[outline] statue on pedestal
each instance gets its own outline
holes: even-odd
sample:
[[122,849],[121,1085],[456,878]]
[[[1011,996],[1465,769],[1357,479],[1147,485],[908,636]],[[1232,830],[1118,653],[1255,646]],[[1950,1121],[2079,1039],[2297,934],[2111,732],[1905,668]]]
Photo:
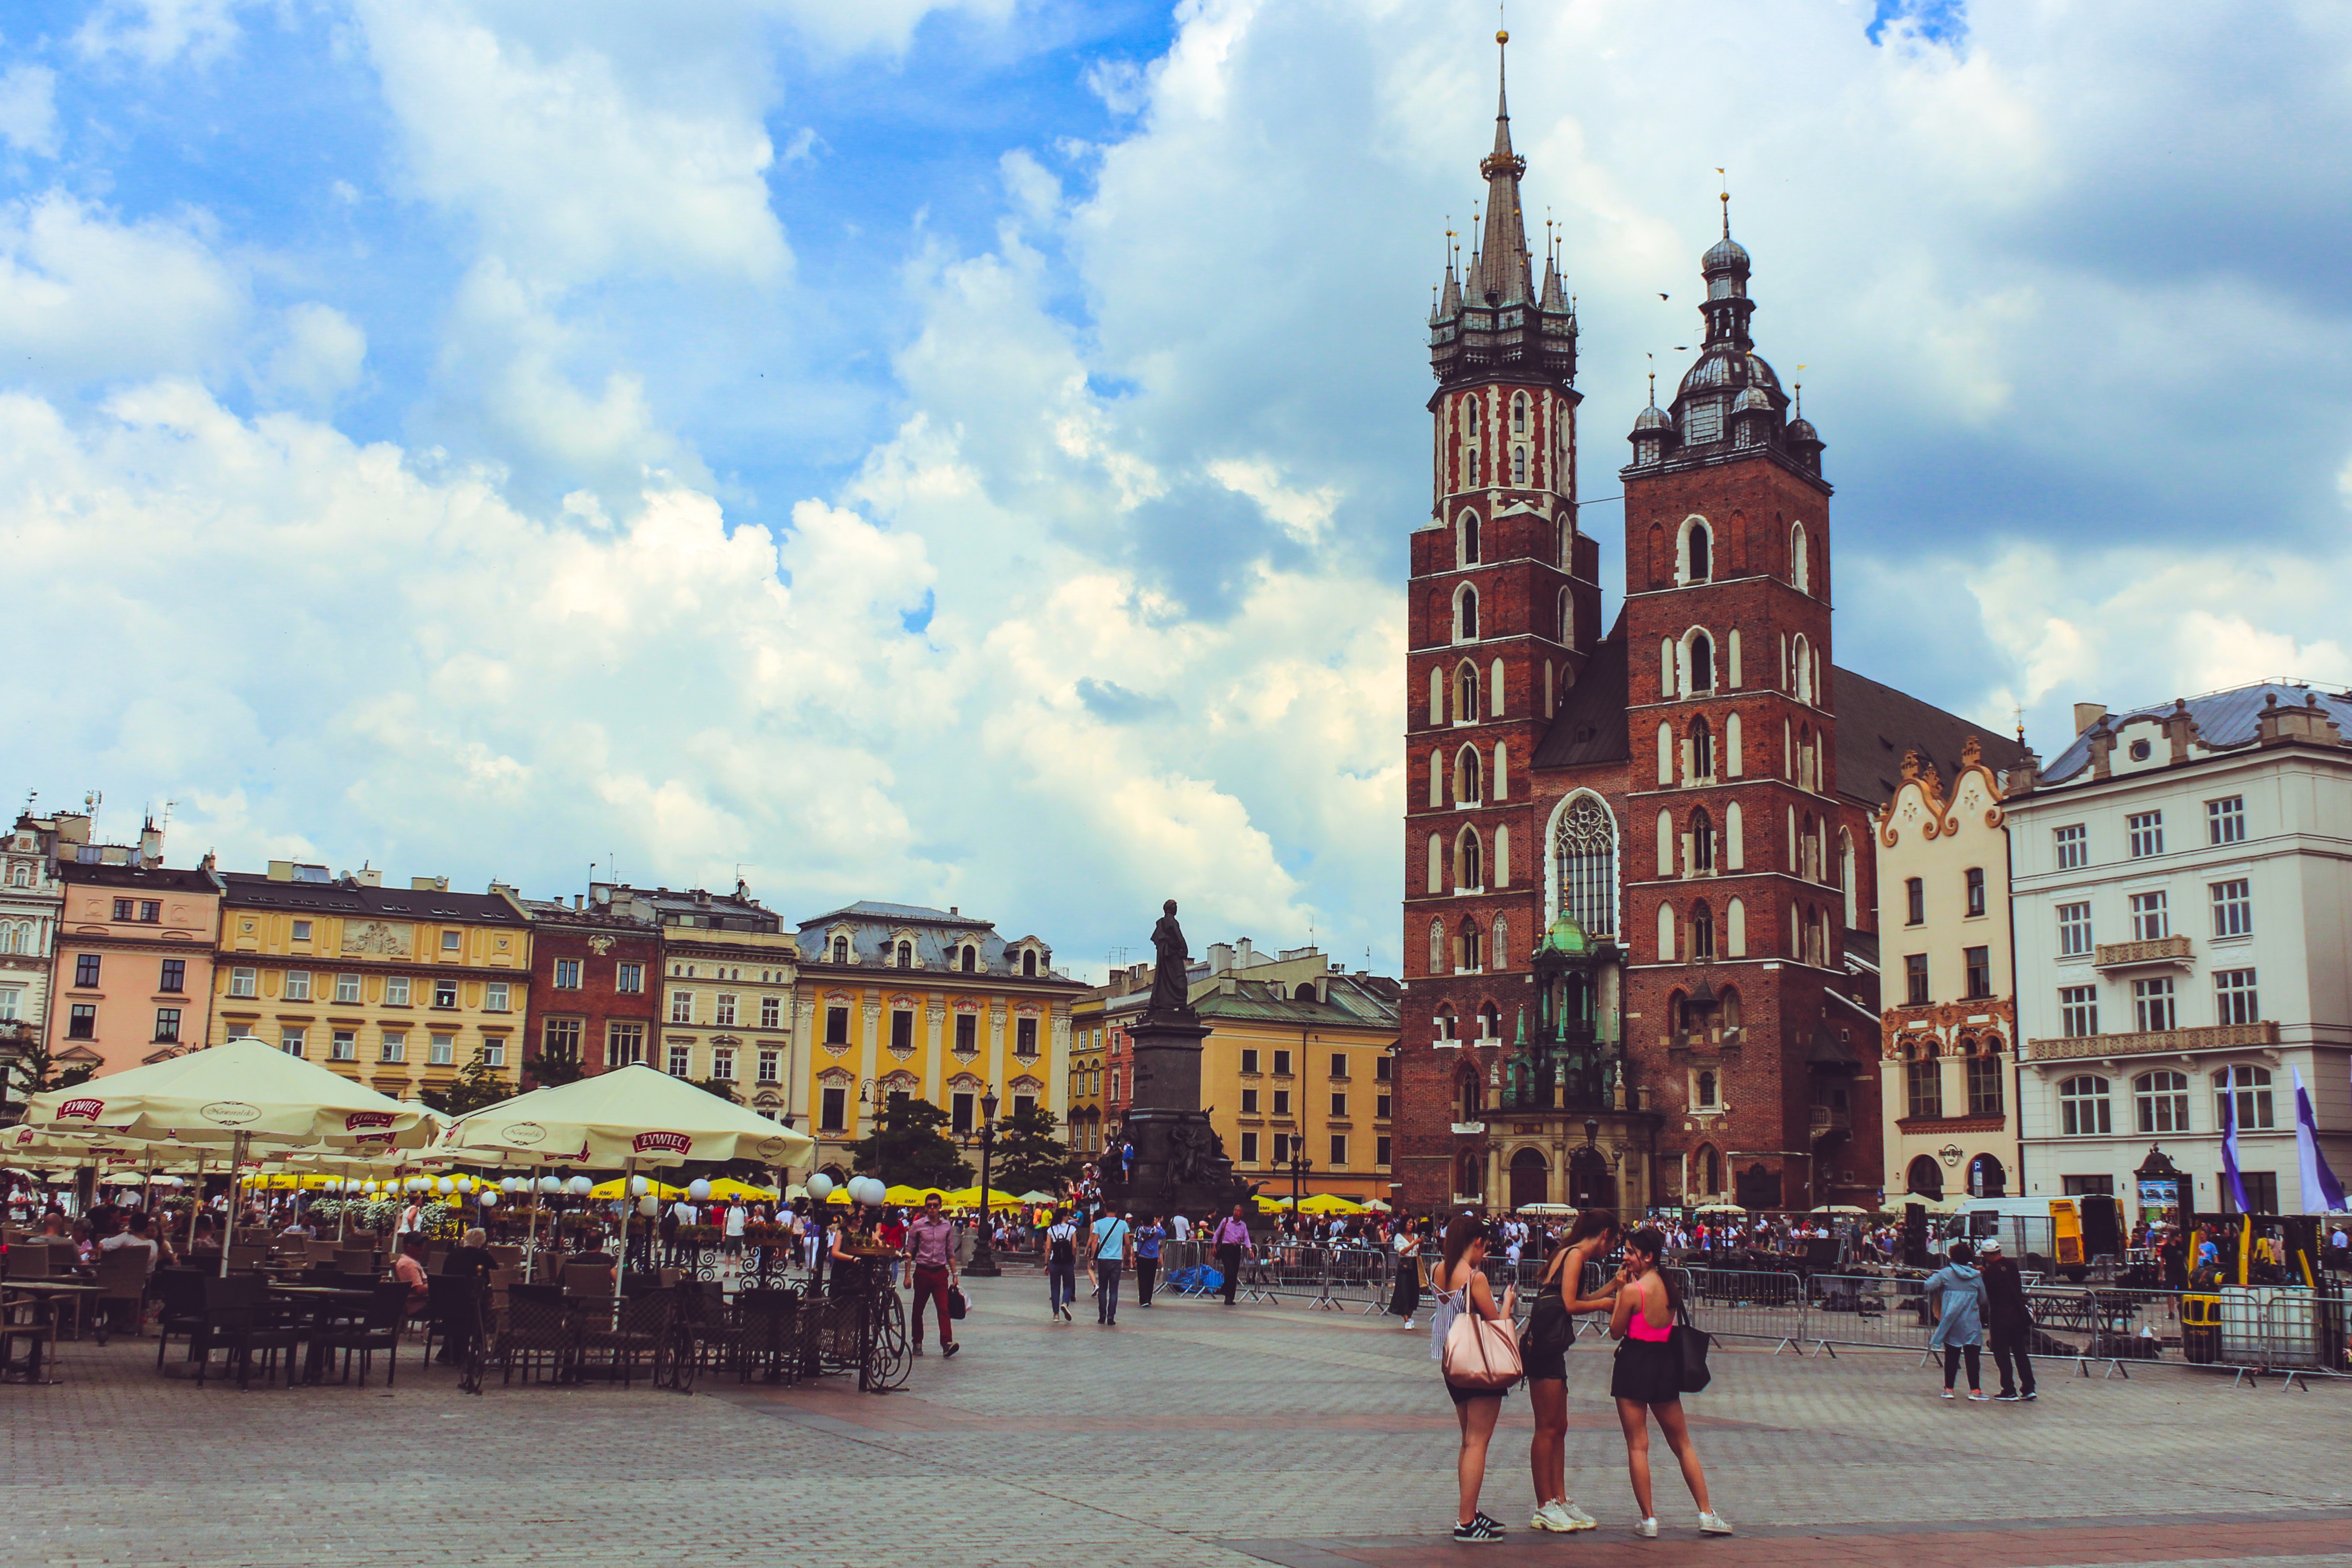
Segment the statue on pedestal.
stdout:
[[1176,917],[1179,904],[1171,898],[1163,904],[1163,915],[1156,925],[1151,938],[1156,956],[1153,985],[1146,1013],[1189,1015],[1189,954],[1186,940]]

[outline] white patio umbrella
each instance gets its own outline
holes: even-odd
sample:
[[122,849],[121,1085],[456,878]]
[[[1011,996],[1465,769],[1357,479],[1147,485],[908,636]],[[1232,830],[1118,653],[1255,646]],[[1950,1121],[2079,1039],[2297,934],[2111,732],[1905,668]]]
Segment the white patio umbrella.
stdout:
[[[435,1149],[466,1162],[622,1166],[625,1181],[641,1166],[671,1166],[692,1161],[754,1160],[765,1166],[787,1167],[812,1160],[816,1146],[812,1137],[643,1064],[633,1064],[559,1086],[540,1089],[462,1117],[443,1134]],[[625,1210],[621,1237],[619,1273],[625,1275],[627,1234]]]
[[30,1098],[22,1124],[52,1136],[97,1134],[111,1141],[228,1145],[232,1176],[230,1211],[223,1239],[221,1271],[226,1274],[236,1219],[236,1184],[253,1144],[360,1150],[427,1142],[435,1134],[424,1106],[394,1099],[250,1037]]

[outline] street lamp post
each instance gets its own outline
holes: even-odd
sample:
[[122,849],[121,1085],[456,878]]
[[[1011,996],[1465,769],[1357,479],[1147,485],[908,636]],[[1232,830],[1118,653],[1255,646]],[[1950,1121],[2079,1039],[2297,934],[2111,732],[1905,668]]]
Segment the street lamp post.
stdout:
[[981,1103],[982,1118],[978,1138],[982,1157],[982,1221],[971,1259],[962,1271],[974,1277],[993,1278],[1001,1276],[1001,1269],[993,1256],[991,1235],[992,1224],[990,1207],[992,1197],[991,1176],[992,1149],[995,1139],[994,1118],[1000,1100],[992,1086],[984,1092]]
[[1292,1214],[1296,1218],[1303,1195],[1303,1177],[1312,1167],[1312,1162],[1299,1152],[1303,1147],[1303,1142],[1294,1144],[1292,1157],[1287,1163],[1293,1180],[1293,1197]]

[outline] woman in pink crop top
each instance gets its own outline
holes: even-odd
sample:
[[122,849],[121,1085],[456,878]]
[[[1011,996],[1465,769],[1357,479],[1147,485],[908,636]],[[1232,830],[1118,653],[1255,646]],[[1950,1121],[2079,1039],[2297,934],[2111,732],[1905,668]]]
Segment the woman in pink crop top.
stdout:
[[1659,1267],[1665,1241],[1655,1227],[1643,1227],[1628,1238],[1612,1315],[1611,1333],[1620,1340],[1610,1390],[1616,1403],[1627,1447],[1630,1479],[1642,1518],[1635,1533],[1654,1539],[1659,1532],[1653,1504],[1648,1450],[1648,1421],[1654,1413],[1698,1509],[1701,1532],[1729,1535],[1732,1527],[1712,1511],[1704,1473],[1681,1408],[1680,1358],[1671,1341],[1679,1302],[1677,1280]]

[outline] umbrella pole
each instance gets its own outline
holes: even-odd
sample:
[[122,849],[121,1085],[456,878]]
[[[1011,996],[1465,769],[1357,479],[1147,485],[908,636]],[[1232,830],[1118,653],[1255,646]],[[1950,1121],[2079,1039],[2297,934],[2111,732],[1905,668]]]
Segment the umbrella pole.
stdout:
[[226,1278],[229,1270],[230,1244],[233,1240],[236,1225],[239,1173],[247,1146],[248,1134],[240,1132],[236,1134],[233,1141],[226,1222],[224,1228],[220,1276]]
[[630,1222],[635,1204],[631,1189],[634,1168],[634,1158],[625,1158],[621,1186],[619,1244],[615,1277],[615,1292],[616,1311],[626,1272]]
[[533,1282],[536,1249],[535,1243],[536,1223],[540,1207],[539,1195],[534,1194],[527,1234],[527,1241],[524,1259],[525,1282]]

